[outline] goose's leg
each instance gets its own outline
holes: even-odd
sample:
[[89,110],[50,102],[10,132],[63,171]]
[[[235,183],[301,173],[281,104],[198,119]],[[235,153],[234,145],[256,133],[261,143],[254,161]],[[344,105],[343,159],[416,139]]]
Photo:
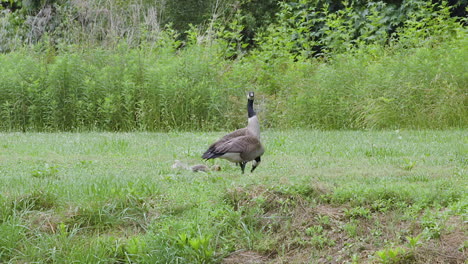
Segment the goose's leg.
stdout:
[[259,164],[261,162],[261,158],[259,157],[257,157],[254,161],[252,167],[251,172],[253,172]]
[[247,162],[241,162],[239,163],[242,171],[242,174],[244,174],[246,163]]

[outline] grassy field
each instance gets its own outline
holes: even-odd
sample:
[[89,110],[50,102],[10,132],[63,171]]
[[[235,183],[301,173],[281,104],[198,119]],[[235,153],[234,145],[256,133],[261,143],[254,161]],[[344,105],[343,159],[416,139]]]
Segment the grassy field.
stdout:
[[261,135],[267,150],[261,164],[253,174],[241,174],[239,168],[223,160],[205,163],[221,165],[222,171],[203,173],[171,168],[174,161],[179,160],[191,165],[203,163],[200,158],[206,147],[224,133],[0,133],[0,263],[13,263],[466,263],[468,245],[467,240],[468,130],[430,131],[320,131],[310,130],[269,131]]

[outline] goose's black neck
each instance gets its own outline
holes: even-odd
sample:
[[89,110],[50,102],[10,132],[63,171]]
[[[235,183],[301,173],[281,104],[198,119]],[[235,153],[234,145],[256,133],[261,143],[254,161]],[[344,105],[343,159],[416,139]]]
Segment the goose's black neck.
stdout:
[[248,118],[250,118],[256,115],[256,113],[253,108],[253,104],[254,100],[250,99],[248,99],[247,109],[248,111]]

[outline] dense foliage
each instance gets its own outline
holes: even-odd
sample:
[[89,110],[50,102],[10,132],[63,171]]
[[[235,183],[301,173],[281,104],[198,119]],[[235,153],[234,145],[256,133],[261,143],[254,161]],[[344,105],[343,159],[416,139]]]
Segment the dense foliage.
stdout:
[[328,129],[395,128],[432,128],[465,127],[468,123],[467,97],[468,79],[466,72],[468,57],[466,20],[458,15],[465,2],[391,1],[368,2],[354,1],[316,1],[312,0],[251,2],[207,1],[202,4],[187,4],[180,9],[175,2],[128,1],[29,1],[2,1],[3,10],[0,19],[0,91],[0,128],[4,130],[66,131],[75,130],[110,130],[114,131],[233,128],[244,124],[243,95],[248,90],[258,91],[258,106],[266,127],[307,127]]

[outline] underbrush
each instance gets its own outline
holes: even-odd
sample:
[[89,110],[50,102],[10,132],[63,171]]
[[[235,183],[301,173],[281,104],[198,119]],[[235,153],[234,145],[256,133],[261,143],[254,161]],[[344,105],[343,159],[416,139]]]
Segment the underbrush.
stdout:
[[[93,262],[103,259],[128,263],[138,262],[165,263],[242,263],[253,257],[264,263],[304,262],[325,263],[333,262],[354,263],[424,263],[436,261],[461,263],[465,257],[463,222],[462,218],[466,218],[466,197],[454,200],[447,208],[436,203],[431,205],[395,203],[392,198],[382,199],[371,204],[358,206],[348,203],[330,203],[337,194],[332,190],[325,190],[320,187],[299,185],[275,186],[251,185],[226,188],[221,203],[207,211],[194,212],[192,208],[188,208],[180,215],[162,214],[144,221],[131,212],[131,206],[119,212],[109,207],[120,203],[113,200],[103,207],[76,209],[64,213],[57,209],[38,211],[31,207],[23,208],[22,214],[11,214],[0,226],[2,251],[0,257],[4,261],[10,260],[47,261],[53,262],[84,261]],[[23,253],[23,257],[16,255],[17,250]],[[181,215],[195,217],[190,220]]]
[[[229,191],[226,200],[247,219],[251,219],[253,229],[257,231],[257,241],[250,249],[261,253],[269,263],[282,263],[286,262],[299,263],[311,262],[318,263],[340,262],[345,263],[366,263],[375,261],[379,263],[423,263],[434,261],[461,263],[466,258],[461,220],[453,210],[441,211],[437,201],[435,205],[395,203],[392,199],[376,201],[369,206],[353,206],[349,203],[331,204],[315,195],[306,195],[298,193],[281,193],[275,188],[271,189],[261,186],[251,186],[247,188],[237,188]],[[449,242],[450,246],[445,244],[438,253],[432,251],[434,245],[441,244],[441,236],[447,237],[452,236],[458,238]],[[247,261],[239,254],[234,253],[228,261]],[[327,196],[332,197],[336,194],[332,191]],[[377,204],[386,204],[391,206],[374,206]],[[466,196],[461,201],[466,204]]]
[[216,56],[219,46],[190,46],[176,53],[170,45],[156,48],[143,47],[139,49],[129,48],[124,45],[114,50],[68,48],[57,54],[32,49],[25,49],[0,55],[0,129],[8,131],[76,131],[102,130],[113,131],[149,131],[230,129],[242,126],[245,111],[244,98],[246,91],[257,91],[256,108],[265,126],[279,128],[300,127],[330,129],[413,128],[429,128],[440,129],[454,127],[465,127],[467,123],[466,94],[468,79],[465,71],[468,51],[466,37],[444,42],[434,46],[417,47],[406,50],[398,48],[366,47],[332,57],[327,62],[316,59],[298,62],[285,58],[270,61],[254,56],[232,61],[227,61]]
[[[144,9],[150,17],[156,16],[152,8],[164,8],[154,3],[132,5],[134,15],[130,20],[125,3],[117,9],[110,3],[90,2],[89,6],[63,1],[53,4],[23,6],[13,1],[3,4],[0,22],[3,26],[0,61],[0,131],[186,131],[231,129],[241,127],[245,116],[245,95],[247,91],[256,91],[256,108],[265,126],[275,128],[351,129],[395,129],[399,128],[422,129],[466,128],[468,123],[467,96],[468,79],[466,71],[468,58],[466,19],[463,15],[462,4],[413,0],[396,3],[385,1],[354,2],[342,1],[337,5],[299,0],[278,3],[275,15],[255,33],[246,28],[253,20],[243,12],[250,4],[239,4],[227,17],[214,13],[206,28],[187,24],[187,32],[177,32],[169,23],[163,26],[157,18],[147,20]],[[111,10],[105,14],[88,12],[86,6],[92,10]],[[62,26],[39,26],[50,23]]]

